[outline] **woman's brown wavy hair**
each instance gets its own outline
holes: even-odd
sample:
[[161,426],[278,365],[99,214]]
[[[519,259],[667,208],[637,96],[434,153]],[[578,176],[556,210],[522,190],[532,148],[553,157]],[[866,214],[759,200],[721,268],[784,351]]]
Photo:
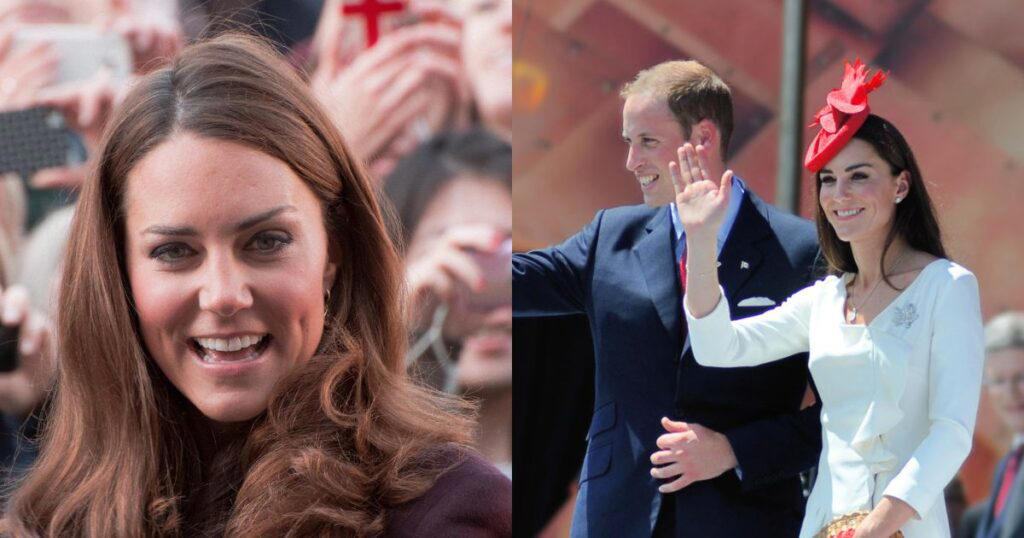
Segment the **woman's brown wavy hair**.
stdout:
[[[108,126],[96,168],[81,194],[67,249],[58,320],[62,360],[37,462],[12,495],[4,521],[5,534],[60,536],[187,536],[212,534],[234,536],[377,535],[385,530],[389,508],[420,496],[452,462],[441,456],[448,444],[467,445],[470,433],[470,414],[464,404],[418,388],[406,379],[402,361],[406,339],[400,303],[402,269],[369,178],[301,80],[267,45],[247,36],[225,35],[188,47],[171,66],[148,75],[135,86]],[[127,174],[148,152],[178,131],[247,145],[287,163],[319,198],[332,251],[339,266],[328,306],[328,320],[317,354],[279,384],[265,414],[245,426],[243,437],[210,461],[202,461],[193,417],[197,412],[159,370],[143,345],[125,268],[123,203]]]

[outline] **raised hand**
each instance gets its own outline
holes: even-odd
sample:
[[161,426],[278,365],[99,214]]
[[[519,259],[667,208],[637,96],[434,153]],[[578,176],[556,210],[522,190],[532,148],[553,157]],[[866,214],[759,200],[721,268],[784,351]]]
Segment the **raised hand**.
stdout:
[[469,98],[459,58],[460,33],[448,19],[437,18],[438,22],[425,22],[397,29],[381,38],[374,46],[348,58],[342,50],[342,17],[335,15],[332,23],[318,29],[320,59],[317,68],[310,78],[311,87],[355,152],[373,166],[376,177],[382,178],[390,169],[378,164],[386,158],[393,160],[438,131],[461,123],[468,115]]
[[483,225],[463,225],[449,228],[441,235],[424,246],[408,253],[406,270],[407,288],[407,307],[410,323],[417,329],[424,328],[439,303],[452,304],[461,288],[478,292],[487,285],[487,275],[474,256],[474,252],[492,252],[501,245],[506,235],[491,227]]
[[733,172],[729,170],[724,172],[719,182],[712,181],[710,177],[707,150],[701,145],[693,146],[689,142],[678,149],[678,162],[669,163],[669,169],[676,195],[676,203],[680,219],[688,236],[693,237],[715,238],[724,219],[729,202]]
[[13,33],[10,29],[0,28],[0,111],[12,111],[31,107],[36,96],[42,89],[52,83],[56,76],[59,59],[50,44],[42,43],[13,50]]

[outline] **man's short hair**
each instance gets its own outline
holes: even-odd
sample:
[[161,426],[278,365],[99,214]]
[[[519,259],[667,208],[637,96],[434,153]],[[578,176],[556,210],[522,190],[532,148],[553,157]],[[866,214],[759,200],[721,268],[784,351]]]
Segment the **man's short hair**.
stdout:
[[987,322],[984,329],[985,345],[986,353],[1012,348],[1024,349],[1024,312],[1011,311],[1002,313],[994,317]]
[[676,118],[680,125],[685,138],[690,138],[694,125],[705,118],[711,121],[718,127],[720,135],[720,152],[724,161],[727,156],[727,151],[733,128],[733,116],[731,92],[727,84],[710,68],[695,60],[676,61],[664,62],[639,72],[633,80],[626,83],[620,91],[620,95],[624,98],[641,93],[651,93],[658,97],[664,97],[670,110]]

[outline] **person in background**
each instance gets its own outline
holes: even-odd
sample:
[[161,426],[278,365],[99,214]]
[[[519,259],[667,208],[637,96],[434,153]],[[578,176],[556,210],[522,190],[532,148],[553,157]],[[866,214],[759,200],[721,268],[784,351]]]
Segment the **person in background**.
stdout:
[[510,77],[512,69],[512,0],[455,0],[456,5],[462,18],[461,59],[479,120],[493,132],[507,140],[511,138],[512,124],[512,86]]
[[395,240],[405,245],[407,304],[415,342],[410,360],[412,370],[428,384],[480,399],[479,430],[476,446],[486,458],[511,476],[512,369],[511,292],[509,285],[509,264],[512,215],[511,190],[512,152],[507,142],[480,128],[462,132],[446,133],[432,139],[402,160],[384,182],[383,191],[393,204],[400,221]]
[[14,370],[0,373],[0,495],[8,491],[10,482],[18,478],[35,459],[36,452],[35,439],[38,422],[34,413],[49,391],[56,370],[55,347],[50,318],[31,302],[30,295],[25,287],[12,282],[22,240],[25,205],[23,187],[18,176],[0,174],[0,329],[11,341],[0,339],[0,360],[14,362]]
[[994,316],[985,326],[985,371],[984,383],[989,399],[999,416],[1013,436],[1009,452],[998,464],[993,478],[991,494],[982,505],[976,532],[967,538],[1011,538],[1024,534],[1024,473],[1020,470],[1024,448],[1024,312],[1012,311]]

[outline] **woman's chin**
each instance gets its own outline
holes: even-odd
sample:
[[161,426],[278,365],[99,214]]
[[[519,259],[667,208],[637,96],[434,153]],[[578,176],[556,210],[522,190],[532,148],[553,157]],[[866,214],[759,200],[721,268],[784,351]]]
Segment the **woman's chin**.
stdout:
[[244,399],[218,399],[218,401],[194,403],[202,415],[214,423],[223,424],[231,424],[249,421],[257,417],[266,410],[267,404],[266,400]]

